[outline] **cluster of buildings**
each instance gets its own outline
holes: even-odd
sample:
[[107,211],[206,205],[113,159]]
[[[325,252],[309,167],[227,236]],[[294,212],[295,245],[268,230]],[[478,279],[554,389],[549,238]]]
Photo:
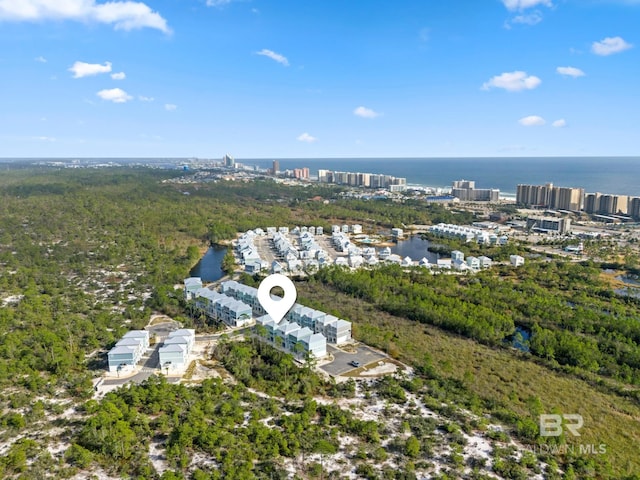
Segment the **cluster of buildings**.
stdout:
[[594,193],[589,193],[585,194],[584,209],[585,213],[601,215],[626,215],[631,217],[636,220],[640,219],[640,197],[633,197],[622,195],[602,194],[598,192]]
[[188,367],[189,357],[195,343],[195,329],[180,329],[170,332],[168,336],[158,350],[159,354],[159,367],[168,370],[182,369]]
[[[351,341],[351,323],[320,311],[295,303],[280,323],[276,323],[266,312],[258,300],[257,289],[234,281],[226,281],[221,284],[222,293],[247,305],[257,318],[256,326],[266,328],[266,338],[273,342],[277,346],[296,354],[301,355],[311,354],[317,357],[326,356],[326,343],[340,345]],[[277,338],[281,338],[283,342],[279,345]]]
[[318,172],[318,181],[322,183],[327,183],[352,186],[356,187],[377,188],[384,188],[393,191],[402,191],[406,189],[406,178],[400,177],[395,177],[390,175],[367,173],[333,171],[321,169]]
[[475,181],[464,180],[452,181],[452,186],[451,195],[461,201],[477,201],[498,202],[500,193],[499,189],[475,189]]
[[[197,277],[191,277],[184,280],[184,298],[193,301],[197,309],[209,318],[221,321],[231,327],[240,327],[250,325],[256,316],[256,333],[272,343],[277,347],[301,357],[309,355],[319,358],[327,355],[326,344],[340,345],[351,341],[351,323],[320,311],[295,303],[282,321],[277,323],[268,315],[259,301],[257,288],[248,286],[235,281],[227,281],[222,283],[218,292],[202,287],[202,280]],[[172,335],[183,336],[184,330],[178,330]],[[178,340],[172,340],[169,345],[173,345]],[[172,361],[178,361],[172,358],[166,357]],[[171,351],[177,350],[171,346]]]
[[[133,330],[126,333],[107,354],[108,362],[108,369],[110,373],[124,373],[131,372],[143,357],[150,345],[149,331],[145,330]],[[159,354],[159,367],[172,370],[185,368],[188,364],[188,359],[195,343],[195,329],[179,329],[170,333],[158,350]]]
[[[273,248],[285,264],[287,269],[291,272],[312,268],[316,269],[325,264],[330,258],[328,252],[321,247],[315,240],[315,235],[323,233],[323,227],[294,227],[290,233],[286,227],[282,227],[277,232],[267,229],[268,234],[272,241]],[[281,273],[282,269],[282,265],[275,261],[272,267],[272,273]],[[288,234],[294,238],[295,246],[288,238]]]
[[497,245],[502,246],[508,244],[508,237],[505,235],[499,236],[495,233],[478,228],[451,224],[439,223],[440,224],[430,226],[428,231],[434,235],[446,238],[454,238],[463,240],[466,242],[474,241],[480,244],[493,245]]
[[[315,239],[315,235],[323,235],[323,227],[304,226],[291,229],[287,227],[267,227],[266,231],[261,228],[247,231],[239,237],[235,246],[236,257],[244,267],[247,273],[257,273],[263,271],[270,271],[270,273],[280,273],[285,270],[294,272],[314,267],[318,268],[329,260],[329,254],[319,246]],[[279,259],[270,263],[262,258],[255,244],[256,237],[263,237],[268,236]],[[290,241],[289,236],[293,236],[295,244]]]
[[217,292],[207,288],[203,288],[202,282],[199,277],[191,277],[184,280],[184,290],[185,300],[190,300],[194,301],[195,307],[211,320],[219,321],[230,327],[241,327],[251,323],[253,314],[252,307],[238,300],[235,296]]
[[469,256],[465,258],[464,253],[457,250],[451,251],[451,268],[460,271],[471,271],[476,272],[482,269],[487,269],[491,267],[493,263],[491,258],[484,256],[477,257],[473,256]]
[[554,186],[551,182],[544,185],[529,185],[521,184],[517,185],[516,198],[516,203],[523,205],[527,207],[578,212],[582,210],[584,206],[584,189],[580,188],[564,187],[560,187]]
[[527,185],[521,184],[517,185],[516,203],[527,207],[575,212],[583,212],[595,215],[617,215],[628,216],[635,219],[640,219],[640,197],[632,197],[624,195],[604,194],[598,192],[594,193],[585,193],[584,188],[560,187],[554,186],[551,182],[544,185]]
[[110,373],[119,372],[124,372],[131,371],[135,366],[139,362],[150,345],[149,338],[149,332],[145,330],[133,330],[126,333],[107,354],[108,360],[108,369]]

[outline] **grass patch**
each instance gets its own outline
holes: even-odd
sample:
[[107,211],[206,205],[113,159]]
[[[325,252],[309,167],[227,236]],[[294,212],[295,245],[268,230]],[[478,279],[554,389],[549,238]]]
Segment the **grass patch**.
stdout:
[[607,444],[607,456],[616,477],[637,473],[640,469],[637,447],[640,443],[640,407],[629,399],[595,388],[585,381],[564,373],[552,370],[515,351],[487,347],[474,341],[446,333],[434,327],[418,323],[377,310],[371,305],[343,294],[321,284],[297,283],[299,302],[325,307],[352,321],[354,337],[358,340],[384,350],[393,357],[412,365],[423,365],[427,353],[438,376],[457,380],[470,392],[497,405],[503,405],[523,417],[530,416],[528,402],[532,398],[539,398],[544,413],[560,412],[581,414],[585,420],[580,436],[575,443],[600,445]]

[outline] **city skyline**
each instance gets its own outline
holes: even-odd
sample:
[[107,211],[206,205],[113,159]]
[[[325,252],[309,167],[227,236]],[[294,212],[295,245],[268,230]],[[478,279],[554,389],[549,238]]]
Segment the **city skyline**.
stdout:
[[640,70],[636,21],[640,15],[640,0],[494,0],[478,6],[476,2],[378,2],[370,8],[333,2],[305,5],[290,1],[186,0],[119,1],[75,0],[48,2],[40,0],[6,0],[0,3],[0,66],[5,74],[0,121],[1,157],[217,157],[226,150],[238,158],[293,157],[498,157],[639,155],[635,129],[640,119],[640,100],[633,81]]

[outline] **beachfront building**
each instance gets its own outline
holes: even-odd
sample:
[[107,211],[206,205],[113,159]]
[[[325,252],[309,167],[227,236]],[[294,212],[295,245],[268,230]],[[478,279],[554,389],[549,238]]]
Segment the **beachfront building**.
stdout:
[[149,346],[149,332],[145,330],[133,330],[124,335],[108,353],[108,366],[109,372],[131,371],[140,360]]
[[551,182],[544,185],[529,185],[521,184],[517,185],[516,203],[526,207],[570,211],[576,212],[580,211],[584,208],[585,194],[584,189],[580,188],[566,187],[560,187],[554,186]]
[[475,181],[460,180],[452,182],[452,188],[451,192],[453,196],[457,198],[461,201],[476,201],[497,202],[499,199],[500,191],[497,189],[475,189]]

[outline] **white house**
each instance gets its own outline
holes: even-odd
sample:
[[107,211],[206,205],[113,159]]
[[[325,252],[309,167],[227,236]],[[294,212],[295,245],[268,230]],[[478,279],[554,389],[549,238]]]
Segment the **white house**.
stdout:
[[149,345],[149,332],[145,330],[133,330],[125,334],[107,354],[108,360],[108,368],[110,372],[130,371],[134,368],[144,354]]
[[451,257],[452,261],[458,260],[463,261],[465,257],[463,252],[457,250],[453,250],[451,253]]
[[184,296],[185,300],[189,300],[194,298],[195,292],[203,287],[202,281],[200,277],[189,277],[184,280]]
[[402,261],[401,265],[405,267],[409,267],[414,265],[413,260],[408,256],[406,256]]
[[482,269],[486,269],[491,267],[492,265],[492,259],[486,256],[480,256],[478,258],[480,262],[480,266]]
[[338,345],[346,343],[351,340],[351,323],[341,319],[331,323],[326,326],[324,334],[328,342]]
[[467,265],[473,270],[476,271],[480,269],[481,268],[481,264],[479,258],[473,256],[469,256],[466,260]]
[[512,266],[517,267],[525,264],[525,260],[522,256],[516,255],[510,255],[510,262]]

